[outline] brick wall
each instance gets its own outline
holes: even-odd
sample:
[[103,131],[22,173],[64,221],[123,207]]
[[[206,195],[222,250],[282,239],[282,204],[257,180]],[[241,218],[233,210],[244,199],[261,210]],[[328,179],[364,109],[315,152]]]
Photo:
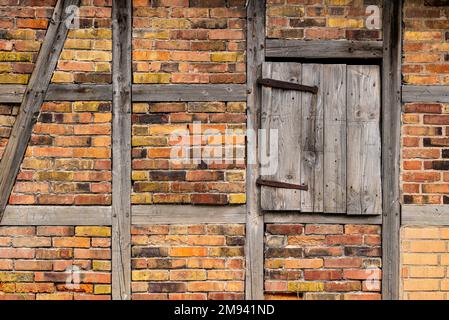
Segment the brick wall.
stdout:
[[189,300],[222,299],[244,299],[244,286],[245,268],[244,261],[245,225],[227,225],[145,225],[133,226],[132,231],[132,299],[169,299],[174,300],[185,299]]
[[266,228],[265,271],[265,293],[267,299],[339,300],[344,299],[356,300],[367,299],[380,299],[381,283],[381,243],[380,226],[361,225],[285,224],[267,224]]
[[244,31],[246,20],[245,0],[224,0],[212,1],[204,0],[190,1],[186,0],[176,1],[151,1],[151,6],[149,0],[133,0],[133,55],[134,83],[245,83],[246,79],[245,70],[245,35]]
[[186,203],[201,204],[241,204],[246,202],[245,185],[245,144],[246,104],[238,102],[205,102],[193,103],[141,103],[133,105],[133,156],[132,167],[133,191],[132,202],[136,204]]
[[34,126],[32,136],[10,199],[10,204],[72,205],[110,205],[111,199],[111,102],[61,102],[55,103],[49,102],[43,104],[38,121]]
[[267,0],[267,25],[266,32],[268,38],[294,39],[315,40],[319,39],[328,40],[346,39],[353,40],[382,40],[382,33],[380,29],[371,29],[367,28],[367,18],[371,15],[365,11],[369,5],[374,5],[378,6],[381,12],[381,5],[382,1],[376,0],[362,1],[364,0],[324,0],[302,1],[278,0]]
[[4,150],[7,144],[13,125],[15,121],[15,118],[18,112],[18,106],[13,104],[0,104],[0,159],[2,158]]
[[401,234],[401,253],[402,281],[401,286],[403,299],[416,300],[428,299],[443,300],[449,299],[449,256],[448,252],[449,246],[449,227],[403,227]]
[[111,232],[110,227],[89,227],[79,226],[75,227],[49,226],[30,227],[0,227],[0,300],[35,300],[109,300],[111,289],[111,248]]

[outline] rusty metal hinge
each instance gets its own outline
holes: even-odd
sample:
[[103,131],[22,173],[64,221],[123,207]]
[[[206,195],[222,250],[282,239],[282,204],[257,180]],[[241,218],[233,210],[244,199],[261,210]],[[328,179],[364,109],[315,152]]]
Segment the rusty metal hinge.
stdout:
[[260,85],[275,88],[281,89],[292,90],[308,92],[315,94],[319,93],[318,92],[318,87],[316,86],[309,86],[295,83],[291,82],[277,80],[273,79],[266,78],[262,78],[257,80],[257,83]]
[[293,184],[276,181],[265,180],[260,178],[256,179],[256,184],[259,186],[266,186],[276,188],[289,189],[293,189],[305,191],[308,191],[308,187],[307,185],[303,185]]

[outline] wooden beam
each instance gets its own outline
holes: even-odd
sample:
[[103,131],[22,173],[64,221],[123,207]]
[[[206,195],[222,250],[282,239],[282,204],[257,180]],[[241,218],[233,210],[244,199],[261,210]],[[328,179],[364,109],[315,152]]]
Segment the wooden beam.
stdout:
[[302,59],[334,59],[338,58],[343,59],[352,59],[359,58],[363,59],[382,58],[382,41],[356,41],[342,40],[320,41],[286,40],[267,39],[265,54],[267,58],[279,58]]
[[132,89],[132,63],[131,59],[132,41],[132,2],[127,0],[114,0],[112,9],[113,47],[113,64],[112,68],[113,90],[112,135],[113,146],[112,159],[113,166],[112,171],[112,290],[112,296],[114,300],[129,300],[131,296],[131,241],[130,237],[131,227],[131,131]]
[[139,205],[135,206],[132,206],[132,224],[138,225],[141,224],[200,224],[239,223],[245,223],[246,219],[246,206],[205,206],[183,205]]
[[[195,84],[175,85],[133,85],[132,90],[133,91],[132,98],[134,102],[166,102],[181,101],[185,102],[218,101],[246,101],[246,86],[238,84],[225,85],[217,84],[209,84],[199,85]],[[112,98],[112,85],[108,84],[50,84],[45,97],[45,101],[110,101]],[[21,103],[26,86],[21,85],[0,85],[0,103]]]
[[81,226],[85,225],[90,226],[99,226],[103,225],[107,226],[111,225],[111,207],[105,206],[7,206],[5,212],[5,213],[0,225],[5,226],[62,226]]
[[400,266],[399,236],[400,228],[400,204],[399,200],[400,194],[399,180],[400,162],[400,135],[401,113],[401,76],[402,36],[401,32],[402,20],[402,0],[395,1],[383,0],[383,30],[384,48],[382,78],[382,182],[383,202],[382,253],[382,292],[384,300],[399,300]]
[[68,30],[65,22],[71,14],[65,10],[72,5],[79,6],[81,0],[58,0],[43,43],[38,55],[34,69],[28,84],[15,122],[7,145],[0,164],[0,222],[6,207],[20,167],[26,149],[31,135],[33,126],[36,121],[55,67],[67,36]]
[[442,205],[427,205],[423,206],[415,205],[403,205],[401,212],[401,225],[426,225],[449,226],[449,207]]
[[269,213],[265,213],[264,217],[265,223],[297,223],[301,224],[305,223],[320,224],[357,224],[378,225],[382,225],[382,217],[378,215],[376,216],[369,216],[365,215],[357,216],[349,216],[345,214],[339,214],[341,215],[325,213],[327,214],[310,213],[310,214],[298,212],[291,212],[285,213],[277,212]]
[[402,88],[402,100],[404,103],[415,102],[421,102],[444,103],[449,103],[449,86],[423,86],[403,85]]
[[186,101],[198,102],[207,101],[246,101],[246,89],[245,85],[235,84],[184,84],[180,85],[133,85],[133,101],[138,102],[163,102]]
[[265,55],[265,1],[255,0],[247,0],[247,7],[247,117],[248,138],[247,149],[247,179],[246,183],[247,189],[247,208],[246,231],[246,291],[246,299],[251,300],[262,300],[264,297],[264,219],[260,209],[260,190],[256,185],[256,181],[259,176],[259,165],[257,141],[257,133],[260,125],[259,120],[261,105],[261,96],[257,81],[261,74],[261,70]]

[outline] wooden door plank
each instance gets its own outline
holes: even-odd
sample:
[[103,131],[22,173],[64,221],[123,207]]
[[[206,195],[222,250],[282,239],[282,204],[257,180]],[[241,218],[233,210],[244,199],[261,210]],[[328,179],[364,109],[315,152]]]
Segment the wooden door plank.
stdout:
[[324,201],[323,206],[326,213],[346,213],[346,65],[324,65],[323,76],[325,80],[323,85],[324,95]]
[[127,300],[131,298],[131,241],[130,237],[131,227],[131,144],[132,64],[131,60],[132,34],[132,2],[125,0],[114,0],[112,14],[113,24],[113,98],[112,138],[113,144],[112,161],[113,165],[112,188],[112,297],[116,300]]
[[24,156],[28,143],[30,139],[33,127],[37,120],[41,106],[44,100],[51,78],[64,44],[68,31],[66,22],[71,14],[69,9],[66,13],[67,8],[72,5],[79,6],[81,0],[58,0],[55,7],[44,41],[38,55],[34,69],[28,84],[15,122],[7,145],[0,164],[0,222],[6,207]]
[[351,65],[347,67],[347,169],[347,213],[351,215],[367,214],[372,215],[378,215],[382,213],[381,168],[381,147],[380,124],[380,110],[381,106],[380,97],[380,71],[378,66]]
[[[268,164],[261,163],[262,169],[270,167],[270,171],[277,162],[277,170],[267,175],[260,175],[265,179],[293,184],[301,184],[301,167],[300,163],[301,155],[301,102],[302,92],[293,90],[287,90],[268,87],[262,87],[262,111],[261,128],[266,130],[265,146],[261,144],[261,152],[267,154],[265,158],[271,162]],[[282,210],[301,210],[301,190],[296,190],[284,189],[262,186],[261,189],[261,197],[262,209],[271,211]],[[301,64],[295,63],[271,62],[263,64],[262,76],[266,78],[297,83],[301,83]],[[275,145],[272,144],[272,139],[276,139],[278,143],[277,150],[271,150]],[[272,135],[277,131],[277,137]]]
[[301,192],[301,212],[323,212],[323,197],[324,193],[323,178],[323,160],[324,148],[323,137],[324,133],[323,92],[322,84],[324,80],[323,77],[323,65],[319,64],[303,64],[302,81],[303,85],[318,86],[318,92],[316,95],[308,94],[303,94],[301,106],[302,117],[301,150],[301,184],[309,186],[309,192]]

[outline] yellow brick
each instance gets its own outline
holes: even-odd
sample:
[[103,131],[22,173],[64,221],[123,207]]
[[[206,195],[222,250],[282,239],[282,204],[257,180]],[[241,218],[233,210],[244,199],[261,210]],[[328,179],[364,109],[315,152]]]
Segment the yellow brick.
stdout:
[[99,108],[102,104],[101,102],[97,102],[91,101],[93,102],[74,102],[73,107],[75,112],[95,112],[99,110]]
[[94,41],[93,44],[93,49],[96,50],[101,50],[110,51],[112,48],[112,41],[108,40],[103,40],[99,41]]
[[94,294],[101,295],[106,294],[110,294],[111,292],[111,286],[109,285],[95,285],[94,290]]
[[281,6],[277,7],[269,7],[267,11],[269,17],[270,16],[293,17],[300,17],[304,15],[304,8],[299,6]]
[[76,57],[76,51],[72,50],[63,50],[60,56],[60,60],[74,60]]
[[152,19],[152,25],[153,29],[189,29],[190,27],[190,21],[187,19]]
[[69,30],[68,37],[68,38],[75,39],[111,39],[112,37],[112,30],[110,29],[77,29],[75,30]]
[[339,6],[344,6],[348,5],[353,4],[353,0],[328,0],[328,5]]
[[134,79],[134,83],[169,83],[170,81],[170,74],[166,74],[148,73],[135,73],[133,77]]
[[148,172],[146,171],[133,171],[132,174],[132,180],[135,181],[142,181],[147,180],[149,179]]
[[132,146],[166,146],[168,142],[166,137],[162,137],[142,136],[136,136],[132,137]]
[[92,263],[92,269],[96,271],[110,271],[111,269],[111,263],[110,261],[98,260],[94,260]]
[[71,39],[67,39],[64,46],[65,49],[83,49],[88,50],[86,49],[91,49],[92,45],[92,44],[91,40]]
[[0,83],[5,84],[26,84],[28,83],[29,75],[23,74],[13,74],[7,73],[5,74],[0,74]]
[[134,103],[132,107],[133,111],[133,113],[147,113],[149,110],[149,104],[147,103]]
[[242,113],[246,111],[246,103],[244,102],[229,102],[227,105],[227,110],[228,112],[237,113]]
[[70,83],[74,81],[74,78],[72,73],[66,72],[55,71],[52,78],[52,82],[55,83]]
[[436,227],[406,227],[402,229],[402,235],[403,239],[439,239],[440,235],[439,229]]
[[441,292],[409,292],[411,293],[407,293],[405,300],[444,300],[445,298],[445,293]]
[[417,40],[415,41],[424,40],[441,40],[442,38],[442,33],[440,32],[426,32],[410,31],[406,31],[404,34],[404,39],[407,40]]
[[6,63],[0,63],[0,72],[8,72],[12,71],[12,64]]
[[275,269],[283,268],[284,265],[286,260],[284,259],[268,259],[266,260],[265,261],[265,266],[266,268]]
[[441,265],[449,265],[449,254],[443,254],[439,257],[441,257],[440,259]]
[[34,40],[36,37],[36,31],[34,30],[18,29],[16,30],[10,30],[8,33],[9,37],[13,38],[11,39],[30,40]]
[[415,252],[446,252],[446,242],[444,241],[426,240],[422,240],[420,241],[411,241],[410,244],[410,251]]
[[131,200],[132,204],[151,204],[152,202],[152,194],[148,193],[135,193],[131,195]]
[[329,18],[328,23],[329,27],[342,28],[363,28],[364,26],[364,20],[360,19],[356,19],[338,18]]
[[288,291],[293,292],[314,292],[323,291],[324,289],[324,283],[320,282],[289,282],[288,285]]
[[169,39],[170,37],[169,31],[159,31],[155,32],[146,32],[143,34],[143,38],[148,39]]
[[409,266],[408,269],[408,275],[412,278],[441,278],[445,276],[445,269],[444,267],[440,267],[434,266],[436,267],[428,266]]
[[405,279],[403,285],[403,289],[406,291],[434,291],[439,290],[439,288],[440,280],[432,279]]
[[[410,265],[437,265],[438,263],[438,255],[421,253],[422,254],[416,253],[407,253],[403,254],[403,264]],[[449,258],[448,261],[449,263]]]
[[172,134],[176,132],[179,132],[183,130],[187,130],[187,126],[185,125],[154,125],[150,126],[150,134],[153,135],[168,135]]
[[7,272],[0,272],[0,282],[30,282],[34,281],[34,275],[33,273],[19,272],[13,272],[9,271]]
[[95,63],[95,71],[98,72],[110,72],[111,70],[111,64],[108,62],[99,62]]
[[28,169],[46,169],[50,168],[51,164],[51,161],[49,160],[43,160],[32,158],[25,158],[23,161],[22,166],[23,168]]
[[232,204],[245,204],[246,202],[246,194],[230,194],[229,197],[229,203]]
[[141,270],[137,271],[132,271],[132,280],[135,281],[147,281],[168,280],[169,278],[169,271],[145,270],[139,271]]
[[75,234],[78,236],[83,236],[102,237],[107,237],[111,236],[111,228],[109,227],[89,226],[79,226],[75,228]]
[[89,50],[91,51],[78,51],[76,54],[76,58],[77,60],[86,61],[111,61],[112,59],[112,53],[108,52],[100,51],[93,51]]
[[235,52],[213,52],[215,53],[211,53],[211,61],[216,62],[236,62],[238,54]]
[[0,115],[0,126],[13,126],[13,125],[15,121],[15,117],[11,116],[8,116]]
[[[449,228],[447,227],[444,227],[440,228],[440,239],[449,239]],[[447,104],[443,107],[445,108],[449,108],[449,104]]]

